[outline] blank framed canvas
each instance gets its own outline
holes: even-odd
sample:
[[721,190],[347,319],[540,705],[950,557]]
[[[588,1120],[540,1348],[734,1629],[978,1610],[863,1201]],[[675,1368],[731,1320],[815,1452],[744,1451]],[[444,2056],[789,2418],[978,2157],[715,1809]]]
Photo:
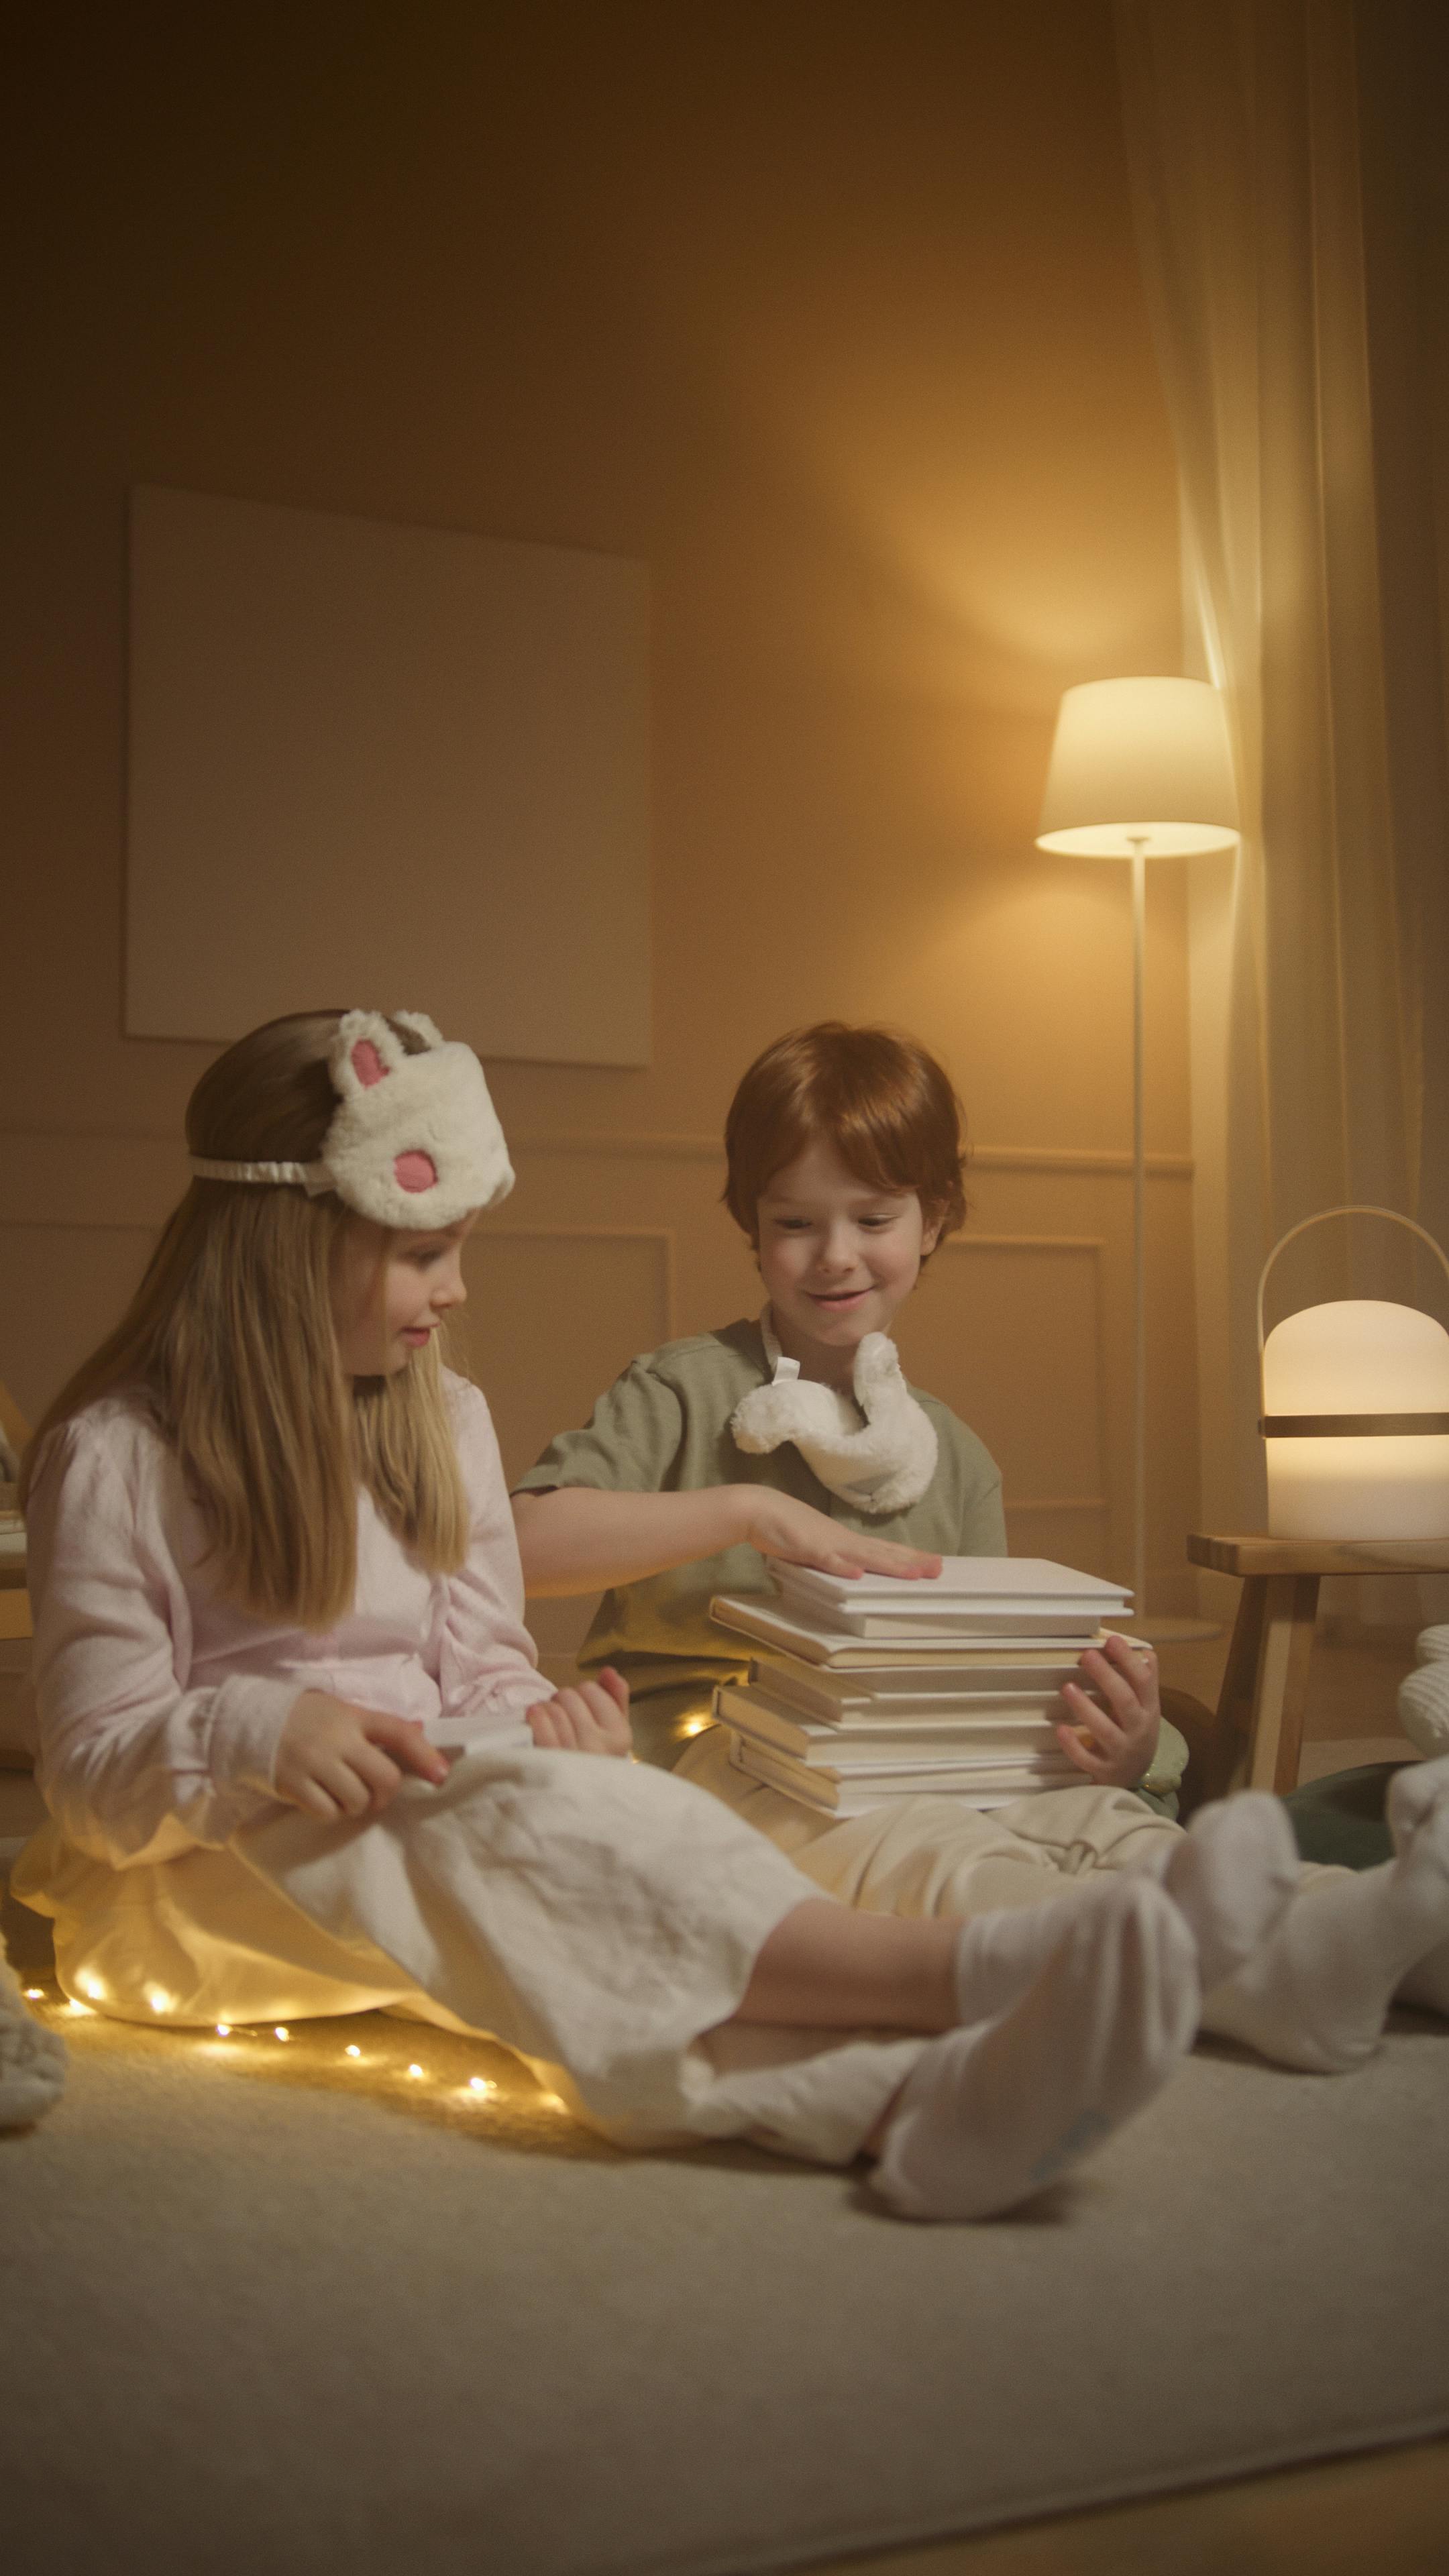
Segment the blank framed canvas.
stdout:
[[343,1006],[422,1009],[484,1056],[631,1067],[649,1062],[647,585],[644,565],[607,556],[142,487],[132,492],[125,1028],[136,1036],[226,1041],[289,1010]]

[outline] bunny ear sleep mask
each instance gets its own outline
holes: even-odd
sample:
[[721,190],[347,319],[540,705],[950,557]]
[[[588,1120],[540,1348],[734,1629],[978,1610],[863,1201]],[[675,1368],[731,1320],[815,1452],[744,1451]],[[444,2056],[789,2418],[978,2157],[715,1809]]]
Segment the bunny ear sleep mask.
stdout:
[[422,1052],[409,1054],[381,1013],[352,1010],[342,1016],[328,1058],[339,1101],[316,1162],[223,1161],[193,1156],[190,1168],[197,1177],[244,1183],[302,1186],[312,1197],[332,1190],[354,1211],[385,1227],[427,1231],[445,1227],[506,1197],[515,1179],[478,1057],[463,1043],[445,1041],[433,1022],[421,1013],[397,1012],[395,1020],[424,1041]]

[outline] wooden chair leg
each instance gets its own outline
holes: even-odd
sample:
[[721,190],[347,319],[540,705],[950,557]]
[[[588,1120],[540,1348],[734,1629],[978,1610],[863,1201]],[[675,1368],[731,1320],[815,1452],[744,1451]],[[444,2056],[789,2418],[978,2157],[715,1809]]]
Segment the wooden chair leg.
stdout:
[[1178,1790],[1178,1821],[1185,1824],[1201,1806],[1229,1795],[1242,1758],[1242,1739],[1223,1723],[1221,1716],[1190,1694],[1165,1687],[1161,1695],[1163,1715],[1184,1737],[1190,1757]]
[[1241,1785],[1247,1769],[1262,1645],[1266,1587],[1264,1579],[1250,1576],[1242,1581],[1237,1613],[1219,1694],[1217,1711],[1219,1739],[1236,1747],[1230,1766],[1232,1784]]
[[1264,1579],[1263,1628],[1247,1774],[1249,1786],[1285,1793],[1297,1786],[1307,1698],[1308,1673],[1316,1616],[1320,1577],[1310,1574],[1270,1576]]

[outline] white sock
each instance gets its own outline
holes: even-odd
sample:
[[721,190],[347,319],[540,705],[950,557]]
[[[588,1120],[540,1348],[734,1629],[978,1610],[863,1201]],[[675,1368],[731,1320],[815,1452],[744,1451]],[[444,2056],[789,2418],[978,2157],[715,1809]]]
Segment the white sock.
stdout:
[[955,1942],[954,1980],[958,2022],[976,2026],[999,2018],[1023,1998],[1061,1944],[1069,1919],[1079,1908],[1099,1905],[1114,1881],[1107,1875],[1060,1884],[1038,1902],[993,1910],[960,1921]]
[[1339,2072],[1363,2062],[1379,2041],[1388,2009],[1409,1973],[1449,1940],[1449,1799],[1441,1798],[1412,1834],[1398,1858],[1371,1871],[1339,1874],[1306,1884],[1262,1949],[1204,2002],[1203,2028],[1243,2042],[1268,2058],[1308,2071]]
[[1263,1792],[1246,1792],[1200,1809],[1183,1835],[1159,1838],[1135,1870],[1155,1878],[1182,1913],[1197,1944],[1202,1991],[1209,1993],[1259,1949],[1283,1914],[1298,1887],[1301,1864],[1288,1813],[1277,1799]]
[[1423,1663],[1400,1683],[1397,1695],[1397,1712],[1401,1730],[1430,1764],[1449,1755],[1449,1660],[1441,1656]]
[[[1186,1832],[1154,1835],[1150,1853],[1122,1874],[1155,1879],[1182,1915],[1197,1947],[1200,1984],[1206,1993],[1261,1947],[1297,1889],[1301,1868],[1291,1825],[1280,1801],[1263,1793],[1246,1793],[1201,1810]],[[1105,1874],[1076,1881],[1039,1904],[1001,1909],[964,1920],[955,1947],[955,1988],[960,2022],[973,2023],[996,2018],[1021,1999],[1062,1938],[1061,1908],[1096,1902],[1113,1879]]]
[[1403,1851],[1436,1805],[1449,1794],[1449,1755],[1405,1764],[1389,1783],[1384,1812],[1396,1853]]
[[[1396,1853],[1403,1853],[1439,1804],[1449,1796],[1449,1757],[1405,1766],[1391,1781],[1386,1802],[1386,1817]],[[1394,2000],[1449,2018],[1449,1937],[1437,1944],[1401,1978]],[[1445,1632],[1430,1631],[1435,1637]]]
[[27,2009],[11,1970],[0,1948],[0,2130],[18,2128],[38,2120],[62,2092],[67,2053],[63,2040],[34,2019]]
[[1175,1906],[1151,1883],[1124,1873],[1105,1882],[1090,1904],[1024,1910],[1038,1921],[1051,1920],[1056,1938],[1044,1968],[1011,2010],[985,2026],[956,2029],[928,2045],[904,2085],[872,2178],[874,2188],[897,2214],[920,2219],[978,2219],[1009,2210],[1086,2156],[1158,2091],[1192,2043],[1201,2000],[1193,1942]]

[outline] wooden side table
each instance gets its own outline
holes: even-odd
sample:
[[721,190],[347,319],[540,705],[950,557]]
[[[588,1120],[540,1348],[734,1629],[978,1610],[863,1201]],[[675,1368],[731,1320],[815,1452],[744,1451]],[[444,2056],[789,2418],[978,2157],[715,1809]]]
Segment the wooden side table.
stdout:
[[1416,1574],[1449,1570],[1449,1537],[1412,1542],[1279,1540],[1261,1536],[1229,1537],[1195,1534],[1187,1539],[1187,1557],[1195,1564],[1239,1577],[1243,1586],[1218,1705],[1218,1722],[1244,1740],[1239,1776],[1244,1785],[1283,1793],[1297,1786],[1307,1699],[1308,1674],[1320,1582],[1326,1575]]
[[[26,1590],[26,1548],[24,1523],[18,1509],[16,1487],[0,1481],[0,1641],[27,1639],[32,1633],[29,1599]],[[0,1378],[0,1434],[17,1457],[30,1439],[30,1427],[4,1382]]]
[[23,1524],[0,1503],[0,1773],[32,1769],[31,1754],[22,1743],[12,1717],[12,1690],[7,1686],[18,1679],[28,1658],[20,1650],[32,1634],[30,1601],[25,1586]]
[[31,1634],[29,1601],[26,1589],[26,1558],[24,1525],[18,1513],[6,1505],[7,1488],[0,1487],[0,1639],[26,1638]]

